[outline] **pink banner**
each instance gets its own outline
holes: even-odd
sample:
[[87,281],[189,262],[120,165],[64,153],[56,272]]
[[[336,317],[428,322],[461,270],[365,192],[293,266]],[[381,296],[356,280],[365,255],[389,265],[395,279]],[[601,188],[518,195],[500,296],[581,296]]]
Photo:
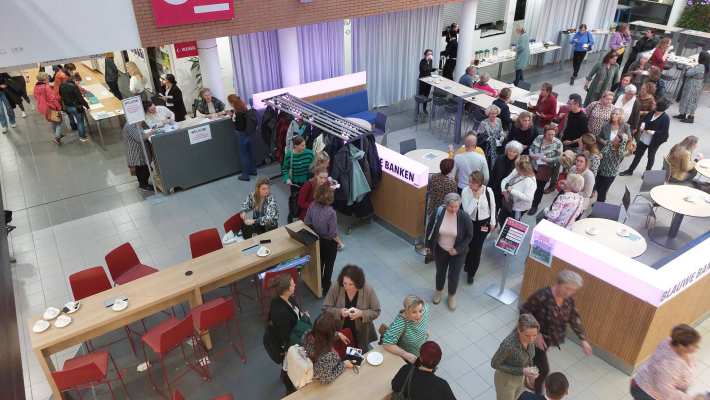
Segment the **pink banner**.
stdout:
[[234,18],[234,4],[233,0],[152,0],[153,9],[153,13],[157,27],[164,27],[191,24],[214,21],[226,20],[230,20]]

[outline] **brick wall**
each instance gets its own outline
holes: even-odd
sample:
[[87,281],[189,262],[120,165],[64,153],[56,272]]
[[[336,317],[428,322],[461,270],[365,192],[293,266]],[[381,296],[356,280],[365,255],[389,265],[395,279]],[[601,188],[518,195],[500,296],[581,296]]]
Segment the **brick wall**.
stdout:
[[141,41],[143,46],[156,46],[183,41],[205,39],[249,33],[310,24],[339,19],[381,14],[453,2],[458,0],[315,0],[311,3],[302,4],[297,0],[235,0],[235,18],[230,21],[222,21],[162,28],[156,28],[153,17],[151,0],[132,0]]

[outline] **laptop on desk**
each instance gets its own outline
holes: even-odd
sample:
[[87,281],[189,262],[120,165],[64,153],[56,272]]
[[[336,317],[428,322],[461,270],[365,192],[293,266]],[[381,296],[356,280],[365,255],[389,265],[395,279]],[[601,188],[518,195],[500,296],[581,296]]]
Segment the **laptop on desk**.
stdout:
[[307,246],[308,246],[317,241],[320,238],[315,234],[306,229],[301,229],[297,232],[293,230],[286,225],[285,228],[290,237],[299,242]]

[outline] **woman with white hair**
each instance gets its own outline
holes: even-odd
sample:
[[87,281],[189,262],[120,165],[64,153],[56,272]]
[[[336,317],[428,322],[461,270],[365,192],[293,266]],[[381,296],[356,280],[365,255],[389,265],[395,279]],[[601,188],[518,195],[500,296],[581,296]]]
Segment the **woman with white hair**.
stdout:
[[502,180],[508,176],[515,169],[515,164],[518,158],[523,153],[523,148],[522,144],[514,140],[506,143],[504,153],[498,156],[492,166],[490,174],[489,185],[493,191],[496,204],[500,205],[502,199],[501,184]]
[[473,237],[473,226],[470,216],[461,208],[461,196],[456,193],[449,193],[444,198],[444,205],[440,206],[430,217],[426,234],[426,247],[433,254],[436,266],[435,292],[432,301],[435,305],[441,302],[443,289],[448,277],[448,306],[451,311],[456,310],[456,302],[455,297],[462,268],[469,248],[469,244]]
[[209,88],[204,88],[199,91],[198,95],[198,99],[196,107],[196,111],[205,116],[224,115],[225,111],[225,104],[219,99],[213,96]]
[[478,82],[473,85],[473,89],[476,89],[484,91],[488,94],[493,97],[497,97],[499,92],[488,84],[491,78],[490,74],[486,72],[481,72]]
[[650,69],[651,65],[649,62],[650,56],[648,53],[642,53],[637,60],[632,63],[631,64],[628,70],[632,75],[632,82],[635,86],[639,87],[645,83],[649,74]]
[[592,347],[586,339],[585,331],[573,297],[576,292],[582,287],[583,281],[579,274],[571,270],[565,269],[558,274],[556,284],[550,287],[545,287],[532,294],[520,308],[520,314],[532,314],[540,325],[540,332],[536,340],[536,349],[534,359],[534,365],[538,367],[539,375],[535,381],[535,393],[542,394],[543,383],[550,370],[546,352],[551,347],[559,347],[564,341],[568,323],[580,340],[582,349],[586,355],[592,355]]
[[485,146],[485,153],[488,165],[491,166],[497,155],[497,147],[502,144],[504,137],[502,127],[502,122],[498,117],[501,111],[499,107],[495,105],[491,105],[486,110],[486,114],[487,118],[480,122],[477,131],[477,142]]
[[385,350],[400,357],[409,363],[414,364],[419,356],[421,346],[427,339],[429,335],[430,307],[419,297],[415,295],[409,295],[404,298],[403,307],[393,321],[382,335],[382,343]]
[[551,205],[543,210],[537,217],[538,222],[543,219],[547,220],[565,228],[569,228],[584,210],[584,198],[578,193],[584,188],[584,180],[581,175],[571,174],[566,177],[565,186],[565,192],[557,196]]
[[623,110],[624,120],[631,127],[636,126],[640,118],[639,107],[639,103],[637,100],[637,87],[633,84],[629,84],[624,87],[624,94],[618,98],[614,104],[615,108]]

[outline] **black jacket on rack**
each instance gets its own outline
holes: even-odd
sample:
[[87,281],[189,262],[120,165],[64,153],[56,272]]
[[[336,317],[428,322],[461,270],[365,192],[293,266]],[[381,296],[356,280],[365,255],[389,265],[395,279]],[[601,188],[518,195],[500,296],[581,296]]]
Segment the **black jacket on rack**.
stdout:
[[[348,146],[343,144],[341,140],[326,140],[326,150],[331,158],[331,176],[341,184],[340,188],[335,193],[335,208],[346,214],[361,217],[371,215],[374,211],[368,195],[364,197],[362,201],[356,203],[350,206],[347,205],[351,188],[351,182],[353,174],[353,169]],[[364,175],[368,178],[368,182],[372,190],[381,182],[382,173],[380,161],[373,134],[348,143],[359,147],[366,154],[360,162]]]
[[276,136],[276,132],[277,112],[272,106],[268,106],[264,112],[262,116],[261,129],[261,133],[262,139],[267,146],[269,155],[272,156],[274,152],[275,146]]

